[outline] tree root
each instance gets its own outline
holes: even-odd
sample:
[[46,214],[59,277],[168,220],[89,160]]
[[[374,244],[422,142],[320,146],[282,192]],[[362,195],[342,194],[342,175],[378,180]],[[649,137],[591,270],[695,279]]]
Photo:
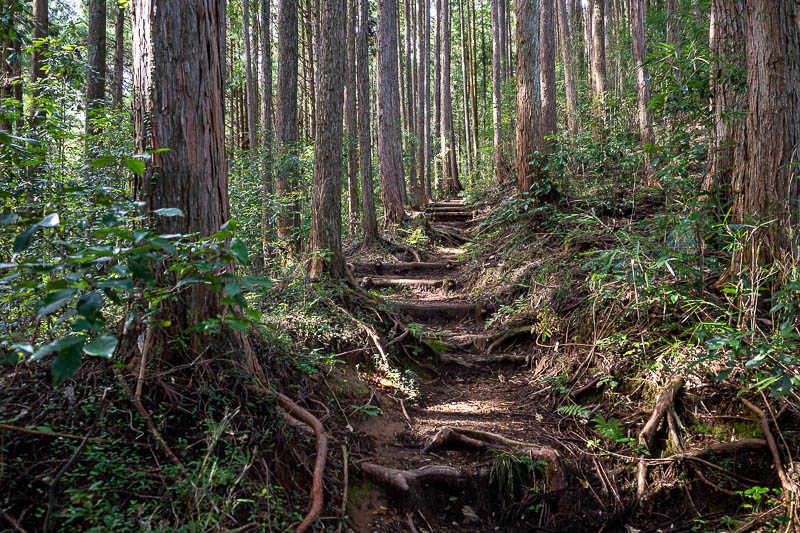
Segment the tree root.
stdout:
[[548,489],[552,491],[559,490],[565,487],[565,481],[559,453],[551,448],[541,447],[534,444],[510,439],[494,433],[480,430],[447,426],[440,429],[426,446],[422,449],[422,453],[427,453],[434,449],[453,444],[459,444],[479,450],[489,450],[496,449],[526,454],[533,458],[544,461],[547,465],[545,470],[547,479]]
[[[663,418],[668,412],[669,407],[673,404],[676,393],[683,386],[684,382],[683,378],[679,377],[672,380],[659,397],[649,419],[642,430],[639,435],[639,444],[649,451],[652,447],[655,434],[660,423]],[[638,465],[637,484],[637,496],[640,501],[644,498],[647,485],[646,479],[647,475],[647,464],[644,460],[640,460]]]
[[464,474],[459,470],[453,467],[438,465],[428,465],[412,470],[399,470],[365,462],[360,464],[362,473],[376,481],[390,486],[401,492],[407,493],[412,487],[424,482],[437,482],[453,486],[458,486],[464,481]]
[[490,337],[496,339],[487,347],[487,354],[491,354],[493,350],[507,340],[520,335],[526,334],[531,335],[532,333],[533,325],[525,325],[506,330],[500,334],[496,334]]

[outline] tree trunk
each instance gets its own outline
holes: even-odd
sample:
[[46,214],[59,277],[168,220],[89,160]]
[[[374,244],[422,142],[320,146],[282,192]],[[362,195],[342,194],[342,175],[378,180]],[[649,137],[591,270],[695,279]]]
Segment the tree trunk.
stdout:
[[34,100],[31,106],[31,121],[34,128],[39,127],[47,114],[41,108],[39,100],[41,94],[41,85],[47,74],[44,68],[44,60],[46,49],[46,44],[35,44],[38,40],[46,38],[49,32],[49,17],[48,0],[33,0],[33,23],[32,38],[34,42],[31,57],[31,80],[33,99]]
[[418,181],[415,188],[416,194],[415,203],[417,207],[425,206],[425,172],[426,168],[425,155],[425,123],[426,119],[425,98],[425,48],[424,41],[425,31],[424,18],[425,0],[417,0],[416,42],[416,83],[417,87],[416,94],[416,105],[417,109],[416,118],[417,155]]
[[472,162],[471,151],[472,141],[471,114],[469,108],[470,81],[467,69],[468,56],[469,52],[468,43],[468,35],[465,29],[465,15],[464,17],[465,5],[464,0],[459,0],[459,35],[461,46],[461,52],[460,56],[461,62],[462,86],[462,102],[464,142],[467,170],[472,170]]
[[492,32],[492,73],[493,95],[493,134],[495,165],[495,176],[498,183],[503,183],[506,179],[505,163],[503,156],[502,122],[502,75],[503,53],[500,36],[502,30],[501,26],[500,3],[504,0],[490,0]]
[[348,162],[348,226],[351,231],[355,229],[358,218],[359,201],[358,184],[358,167],[357,142],[358,132],[357,127],[356,64],[356,33],[355,29],[356,23],[356,0],[346,0],[348,13],[347,20],[345,75],[345,98],[346,142]]
[[245,52],[245,59],[246,77],[245,81],[246,89],[247,129],[248,133],[247,138],[247,148],[251,149],[257,147],[257,139],[256,135],[257,127],[257,120],[256,83],[253,65],[253,52],[251,48],[249,0],[242,0],[243,12],[243,36]]
[[733,212],[743,221],[751,217],[757,218],[756,222],[772,221],[757,231],[753,241],[744,252],[740,269],[746,269],[753,264],[767,264],[778,263],[779,268],[788,268],[798,257],[795,231],[798,221],[798,179],[800,168],[797,164],[800,141],[800,63],[797,15],[798,7],[794,0],[763,0],[745,3],[745,26],[748,114],[745,121],[747,143],[737,143],[733,179]]
[[[149,161],[142,182],[143,196],[151,213],[160,208],[180,208],[184,216],[154,216],[155,231],[161,234],[197,234],[201,238],[213,235],[229,217],[225,152],[223,92],[224,53],[220,46],[219,32],[224,32],[224,3],[206,3],[189,0],[134,0],[133,5],[133,31],[136,151],[167,148],[165,152],[155,153]],[[216,317],[221,311],[219,294],[202,284],[198,284],[160,303],[159,318],[173,324],[157,335],[159,346],[151,352],[172,362],[178,360],[175,345],[170,341],[190,330],[190,350],[198,354],[208,342],[206,337],[191,329],[206,319]],[[180,65],[193,65],[193,69],[180,67],[178,76],[175,67]],[[163,264],[159,276],[169,275]]]
[[431,181],[432,165],[431,132],[431,94],[430,51],[431,32],[430,13],[430,0],[424,0],[424,44],[423,53],[424,59],[423,66],[425,83],[424,94],[424,104],[425,126],[424,130],[425,170],[425,197],[426,201],[432,201]]
[[499,31],[498,37],[501,54],[500,70],[501,72],[501,81],[504,82],[510,77],[510,55],[508,51],[510,47],[508,29],[508,15],[509,7],[508,0],[497,0]]
[[18,135],[22,134],[22,115],[23,109],[22,86],[22,75],[20,33],[20,29],[17,22],[21,17],[24,6],[20,3],[0,7],[0,17],[8,17],[9,28],[14,30],[17,35],[13,38],[7,38],[0,41],[1,48],[0,53],[0,109],[9,115],[0,125],[0,129],[5,129],[9,134],[12,130],[11,115],[15,114],[19,117],[15,126]]
[[377,97],[378,109],[378,153],[380,174],[382,185],[384,213],[386,222],[399,222],[404,214],[399,184],[402,179],[402,138],[400,124],[400,107],[397,50],[398,45],[397,16],[397,0],[378,0],[377,59],[378,93]]
[[[101,130],[94,121],[97,117],[97,110],[103,108],[105,97],[106,65],[106,0],[89,0],[88,13],[87,57],[88,69],[86,79],[86,129],[87,135],[97,135]],[[91,149],[87,152],[93,157]]]
[[297,106],[298,44],[297,0],[279,0],[278,25],[278,71],[277,89],[278,99],[276,113],[276,137],[278,166],[276,183],[276,197],[289,203],[279,215],[277,231],[280,238],[289,239],[294,250],[299,250],[299,238],[294,234],[297,227],[298,211],[297,200],[293,198],[295,189],[295,168],[296,146],[298,139]]
[[[436,32],[434,38],[434,85],[433,89],[434,95],[434,115],[433,119],[434,129],[434,144],[441,136],[440,132],[441,126],[441,6],[442,0],[434,0],[436,3]],[[434,188],[438,193],[442,190],[440,165],[436,164],[434,167]]]
[[743,7],[737,0],[713,0],[711,8],[711,21],[709,35],[709,46],[715,59],[711,66],[711,82],[713,97],[714,119],[714,132],[711,155],[711,168],[704,178],[703,190],[707,191],[716,186],[725,199],[730,195],[731,175],[734,162],[734,149],[736,142],[747,143],[744,137],[737,139],[737,125],[741,120],[739,115],[744,111],[744,103],[739,85],[745,82],[735,77],[741,72],[745,72],[745,53]]
[[573,43],[570,30],[569,17],[566,9],[565,0],[555,0],[558,11],[558,24],[561,43],[562,57],[565,79],[567,118],[568,129],[573,136],[577,135],[578,131],[577,91],[575,77],[575,64],[573,50]]
[[358,28],[357,58],[358,112],[359,145],[362,210],[362,227],[364,235],[364,244],[369,245],[377,241],[379,236],[374,201],[374,190],[372,174],[372,165],[371,148],[372,144],[370,128],[370,88],[369,65],[369,29],[370,25],[369,0],[360,0],[360,12]]
[[405,0],[404,4],[405,14],[405,54],[406,76],[406,115],[408,121],[404,137],[406,141],[406,152],[408,156],[408,176],[409,196],[408,201],[414,209],[419,207],[417,188],[417,155],[413,142],[417,137],[417,88],[415,83],[416,65],[414,49],[416,37],[413,21],[416,11],[412,6],[416,0]]
[[593,0],[592,15],[592,76],[595,114],[598,118],[603,119],[605,115],[606,71],[605,26],[604,22],[605,16],[604,10],[605,0]]
[[652,146],[654,141],[652,120],[648,105],[650,94],[648,71],[645,61],[646,55],[646,37],[643,12],[643,0],[631,0],[631,33],[634,65],[636,70],[637,106],[640,141],[645,148],[644,164],[646,180],[649,184],[654,185],[650,178],[650,158],[647,146]]
[[449,0],[441,0],[442,9],[441,14],[441,53],[442,57],[441,72],[441,151],[443,164],[442,173],[446,194],[453,195],[462,189],[458,176],[457,162],[455,148],[455,135],[453,126],[451,84],[451,30]]
[[593,7],[593,0],[577,0],[581,6],[583,16],[582,23],[583,21],[584,50],[585,56],[588,63],[587,73],[588,77],[589,90],[592,102],[594,102],[595,96],[592,70],[593,66],[593,41],[592,37]]
[[125,14],[125,7],[117,2],[117,10],[115,24],[115,44],[113,62],[114,66],[112,92],[112,104],[115,109],[119,109],[122,105],[123,91],[124,67],[124,40]]
[[[541,35],[540,49],[541,67],[541,133],[545,138],[555,135],[557,129],[556,106],[555,39],[554,0],[541,0],[541,23],[540,27]],[[543,150],[549,150],[550,142],[544,142]]]
[[678,0],[665,0],[666,20],[666,43],[671,46],[676,48],[680,45],[679,25]]
[[262,249],[264,260],[272,253],[269,246],[271,239],[271,221],[272,215],[270,203],[273,192],[273,157],[272,153],[273,135],[272,106],[272,54],[270,9],[272,0],[261,0],[260,8],[261,20],[261,53],[262,103],[261,117],[262,121],[264,158],[262,173],[262,208],[261,212],[262,242]]
[[312,195],[312,216],[310,240],[312,254],[310,272],[312,278],[321,276],[323,272],[336,279],[344,278],[346,267],[341,245],[341,210],[340,206],[343,164],[342,149],[342,130],[344,85],[340,82],[346,59],[341,53],[345,46],[345,32],[347,24],[347,5],[345,0],[321,0],[320,7],[318,47],[319,61],[316,102],[318,115],[315,143]]

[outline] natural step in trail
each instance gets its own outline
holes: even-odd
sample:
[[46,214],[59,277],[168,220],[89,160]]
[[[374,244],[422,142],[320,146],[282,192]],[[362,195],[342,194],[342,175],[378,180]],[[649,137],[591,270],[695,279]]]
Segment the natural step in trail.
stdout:
[[[478,295],[461,295],[457,281],[461,265],[452,251],[443,250],[425,263],[351,263],[352,269],[365,288],[379,288],[392,306],[410,321],[424,328],[423,350],[428,352],[437,368],[432,375],[420,378],[417,402],[402,403],[400,410],[383,405],[383,415],[359,428],[374,440],[375,456],[359,465],[364,490],[372,491],[350,504],[355,531],[531,531],[532,525],[558,512],[558,496],[565,485],[561,455],[555,449],[556,442],[544,428],[549,414],[529,400],[532,394],[525,354],[503,351],[504,332],[487,332],[483,325],[489,309]],[[521,457],[535,467],[540,493],[527,498],[525,506],[539,508],[539,515],[528,513],[535,522],[508,520],[508,507],[496,487],[498,472],[494,459],[498,457]],[[429,205],[425,217],[435,230],[444,228],[440,222],[453,223],[467,235],[474,225],[472,209],[457,200]],[[511,473],[516,459],[508,459]]]

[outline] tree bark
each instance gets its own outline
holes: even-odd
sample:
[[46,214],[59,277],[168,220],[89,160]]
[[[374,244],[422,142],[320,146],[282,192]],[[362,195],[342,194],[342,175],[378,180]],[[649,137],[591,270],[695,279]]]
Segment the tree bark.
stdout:
[[575,65],[573,49],[574,44],[571,37],[570,24],[570,18],[567,13],[565,0],[556,0],[559,32],[561,41],[562,61],[564,70],[568,129],[573,136],[577,135],[578,131],[577,91],[575,77]]
[[647,65],[645,64],[646,48],[643,6],[643,0],[631,0],[631,33],[633,53],[633,58],[636,75],[637,101],[637,110],[640,141],[645,148],[644,162],[646,179],[649,185],[655,185],[650,179],[650,158],[647,145],[652,146],[654,142],[652,119],[648,106],[650,98],[650,86]]
[[[106,65],[106,0],[89,0],[88,13],[87,57],[88,69],[86,79],[86,129],[87,135],[96,135],[102,130],[94,122],[97,117],[97,110],[103,108],[105,97]],[[92,156],[91,149],[88,153]]]
[[425,149],[425,126],[426,118],[425,95],[425,35],[425,0],[417,0],[416,47],[416,83],[417,87],[416,94],[416,104],[417,108],[416,123],[418,180],[415,189],[416,193],[415,204],[418,208],[424,206],[426,202],[425,187],[426,164]]
[[425,118],[424,139],[425,163],[425,197],[426,201],[432,201],[431,181],[432,163],[431,134],[431,94],[430,51],[431,32],[430,9],[430,0],[424,0],[424,42],[423,53],[424,59],[423,66],[425,83],[424,92],[424,112]]
[[272,57],[271,24],[270,16],[271,0],[261,0],[260,6],[261,40],[261,60],[260,64],[262,84],[261,114],[264,156],[262,174],[261,224],[262,232],[262,252],[265,259],[272,253],[269,245],[272,235],[272,213],[270,204],[274,186],[273,179],[273,156],[272,152],[273,136],[272,103]]
[[495,168],[495,176],[498,183],[503,183],[507,178],[503,153],[502,124],[502,77],[503,53],[500,35],[502,30],[501,23],[500,5],[503,0],[490,0],[492,32],[492,58],[493,110],[493,133]]
[[[212,236],[229,217],[225,151],[223,92],[224,53],[220,46],[219,32],[224,32],[224,4],[192,0],[134,0],[133,5],[133,33],[136,147],[138,152],[168,148],[165,152],[154,153],[148,163],[142,181],[143,196],[151,213],[160,208],[180,208],[184,216],[154,216],[156,233],[198,234],[199,238]],[[161,302],[160,317],[173,323],[159,337],[160,347],[151,351],[168,360],[175,360],[176,348],[167,340],[176,338],[208,318],[215,317],[221,312],[219,295],[201,283]],[[190,332],[191,352],[199,353],[208,340],[199,333]],[[169,275],[162,264],[160,275]]]
[[406,141],[406,149],[408,165],[408,178],[409,194],[408,203],[414,208],[420,208],[417,186],[418,181],[417,168],[417,152],[414,146],[414,140],[418,138],[417,125],[417,87],[415,82],[416,74],[416,62],[415,57],[416,35],[414,20],[417,11],[413,6],[416,0],[405,0],[404,4],[405,12],[405,54],[406,76],[406,103],[407,109],[406,114],[408,122],[404,137]]
[[402,156],[401,152],[402,140],[399,118],[400,112],[398,68],[397,55],[398,38],[397,23],[397,0],[378,0],[377,58],[378,94],[378,153],[384,211],[386,222],[399,222],[404,215],[400,186],[402,178]]
[[605,115],[605,103],[606,83],[607,77],[606,72],[605,25],[604,21],[605,17],[605,0],[593,0],[592,15],[592,54],[591,58],[592,70],[592,77],[595,113],[598,118],[602,120]]
[[358,218],[359,201],[358,182],[358,157],[357,152],[358,146],[357,142],[358,134],[357,126],[356,65],[356,9],[356,0],[346,0],[348,14],[347,19],[345,75],[345,103],[346,141],[348,164],[348,226],[352,232],[355,228]]
[[471,115],[469,108],[470,92],[470,79],[467,68],[469,51],[468,42],[468,34],[465,28],[465,4],[464,0],[459,0],[459,35],[461,46],[461,52],[460,56],[461,62],[462,86],[462,120],[464,136],[464,144],[467,170],[469,171],[473,168],[472,163],[472,153],[471,151],[472,143],[471,134],[472,136]]
[[[441,6],[442,0],[434,0],[436,3],[436,30],[434,38],[434,84],[433,91],[434,100],[433,111],[434,115],[433,119],[434,129],[434,144],[441,136],[440,132],[441,126]],[[434,188],[438,193],[442,190],[440,165],[436,164],[434,167]]]
[[31,57],[31,80],[33,99],[31,107],[31,122],[35,129],[42,123],[47,113],[41,108],[39,100],[41,93],[41,85],[46,76],[46,72],[44,68],[44,58],[47,46],[45,43],[38,43],[36,42],[46,38],[49,32],[49,17],[48,0],[33,0],[33,23],[32,38],[34,42]]
[[797,179],[800,174],[800,168],[797,164],[800,141],[800,56],[797,52],[800,48],[797,19],[798,7],[794,0],[763,0],[745,3],[745,26],[748,114],[745,121],[747,143],[737,143],[735,153],[736,162],[733,177],[733,211],[742,221],[754,216],[759,221],[772,221],[756,231],[753,241],[744,252],[740,269],[747,269],[753,264],[777,264],[784,268],[798,258],[795,230],[797,223],[799,193]]
[[[541,0],[541,23],[540,27],[541,35],[540,51],[541,67],[541,133],[545,138],[555,135],[557,129],[556,106],[555,39],[554,16],[554,0]],[[543,146],[543,150],[548,150],[550,143],[546,141]]]
[[451,87],[451,32],[449,0],[442,0],[441,23],[441,53],[442,57],[441,72],[441,151],[443,164],[442,173],[445,191],[450,195],[458,193],[462,188],[459,180],[455,148],[455,135],[453,125],[453,119]]
[[124,45],[125,7],[117,3],[117,10],[115,24],[115,44],[113,62],[114,66],[112,88],[112,104],[115,109],[119,109],[122,105],[123,91],[124,67]]
[[246,93],[247,123],[247,148],[251,149],[257,147],[257,120],[256,83],[253,65],[253,52],[251,48],[249,0],[242,0],[243,12],[242,20],[243,24],[243,36],[245,52],[245,63],[246,77],[245,81]]
[[278,71],[277,89],[278,99],[276,113],[276,137],[278,166],[276,183],[276,196],[280,199],[288,201],[288,206],[279,214],[277,232],[281,239],[289,239],[294,250],[299,250],[299,239],[293,235],[298,225],[298,208],[294,193],[296,187],[293,169],[296,155],[296,145],[298,141],[297,103],[298,37],[297,0],[279,0],[278,27]]
[[341,53],[345,46],[345,38],[347,5],[345,0],[320,0],[318,44],[319,63],[316,95],[317,113],[312,194],[312,216],[310,240],[312,254],[310,272],[312,279],[326,273],[335,279],[344,279],[346,267],[341,245],[341,210],[340,206],[343,164],[342,147],[342,133],[344,87],[340,79],[345,66],[345,59]]
[[364,244],[369,245],[377,241],[379,236],[374,201],[374,190],[372,174],[372,168],[370,118],[370,92],[369,59],[368,53],[370,20],[369,9],[369,0],[360,0],[360,13],[358,26],[357,63],[359,150],[362,209],[362,228],[364,235]]

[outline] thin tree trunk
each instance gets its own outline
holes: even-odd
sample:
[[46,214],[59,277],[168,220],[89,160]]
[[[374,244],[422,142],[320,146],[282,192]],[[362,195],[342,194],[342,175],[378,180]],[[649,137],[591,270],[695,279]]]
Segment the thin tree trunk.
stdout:
[[33,23],[32,38],[35,43],[32,50],[31,59],[31,81],[33,98],[33,102],[31,106],[31,115],[34,128],[38,127],[45,119],[46,113],[41,107],[39,100],[41,93],[41,85],[46,75],[44,60],[46,53],[46,44],[35,44],[39,41],[47,36],[49,32],[49,17],[48,0],[33,0]]
[[[106,65],[106,0],[89,0],[88,11],[87,60],[88,69],[86,79],[86,133],[90,136],[99,134],[102,130],[96,122],[98,111],[103,108],[105,99]],[[87,153],[91,158],[96,156],[95,147],[90,146],[93,142],[87,138]]]
[[473,159],[478,165],[479,155],[479,117],[477,95],[478,90],[477,63],[477,50],[475,17],[476,19],[474,0],[467,0],[468,14],[470,19],[471,37],[470,52],[471,80],[472,116],[473,132],[472,136],[473,144],[472,148],[473,152]]
[[260,10],[261,14],[261,53],[262,103],[261,117],[262,121],[264,158],[262,173],[262,250],[265,260],[271,253],[269,245],[272,236],[271,217],[272,219],[271,201],[273,193],[273,159],[272,150],[273,138],[272,103],[272,54],[270,8],[272,0],[261,0]]
[[565,0],[555,0],[557,5],[558,13],[558,24],[561,43],[562,57],[565,79],[567,118],[568,129],[573,136],[578,134],[578,124],[577,91],[575,77],[575,64],[573,50],[573,44],[570,30],[569,17],[566,9]]
[[[201,238],[214,235],[229,217],[224,130],[223,84],[224,54],[219,35],[224,31],[224,3],[212,4],[200,10],[195,2],[188,0],[134,0],[132,20],[133,30],[136,150],[140,152],[151,149],[169,148],[165,152],[154,153],[147,166],[142,181],[144,198],[151,213],[162,208],[180,208],[184,216],[153,216],[155,231],[160,234],[196,234]],[[179,343],[169,342],[188,332],[190,352],[200,353],[209,340],[195,328],[203,321],[217,316],[222,312],[219,293],[204,284],[196,284],[161,302],[155,318],[170,321],[171,325],[157,333],[157,346],[151,352],[172,363],[184,359]],[[181,76],[175,76],[175,65],[187,64],[189,57],[193,67],[181,69]],[[168,270],[162,265],[158,276],[169,276]]]
[[425,61],[424,57],[425,17],[425,0],[417,0],[416,35],[416,87],[416,105],[417,109],[416,116],[417,121],[416,125],[418,181],[414,189],[416,193],[415,202],[417,207],[425,206],[425,172],[426,168],[425,153],[425,123],[426,119],[425,98]]
[[650,158],[648,150],[652,147],[654,141],[652,120],[648,105],[650,94],[648,71],[645,61],[646,55],[646,37],[643,14],[643,0],[631,0],[631,33],[633,53],[633,59],[636,71],[637,103],[639,131],[640,141],[645,148],[644,162],[646,181],[653,186],[650,170]]
[[356,68],[356,19],[357,15],[356,0],[345,0],[348,5],[346,44],[345,79],[345,100],[346,142],[348,162],[348,217],[349,227],[352,232],[356,228],[358,217],[359,202],[358,181],[358,157],[357,153],[358,147],[357,141],[358,135],[357,123]]
[[364,235],[364,244],[369,245],[377,241],[379,236],[374,201],[374,189],[372,175],[372,169],[370,119],[370,85],[368,49],[369,45],[369,0],[360,0],[360,13],[358,26],[357,63],[359,148],[362,209],[362,227]]
[[492,72],[493,94],[493,136],[495,160],[495,176],[498,183],[503,183],[507,176],[503,155],[502,122],[502,74],[503,52],[500,40],[501,26],[500,3],[504,0],[490,0],[491,4],[492,38]]
[[256,135],[257,127],[257,120],[256,83],[253,65],[253,55],[251,47],[250,23],[249,0],[242,0],[243,12],[243,36],[245,51],[246,81],[247,127],[248,134],[247,139],[248,143],[247,148],[253,148],[257,146],[257,139]]
[[418,138],[417,123],[417,88],[415,82],[415,76],[416,64],[414,51],[416,35],[413,22],[415,9],[413,7],[414,0],[405,0],[404,4],[405,12],[405,35],[406,93],[407,115],[408,121],[406,135],[407,140],[406,149],[409,164],[408,168],[409,202],[413,208],[419,208],[417,164],[417,153],[414,147],[413,140]]
[[606,83],[607,78],[606,71],[605,27],[604,23],[605,15],[604,10],[605,0],[593,0],[592,15],[592,75],[595,112],[596,116],[602,120],[605,115],[605,105]]
[[588,63],[587,74],[587,78],[592,102],[594,102],[595,96],[592,70],[593,66],[593,41],[592,37],[593,9],[593,0],[578,0],[582,8],[583,20],[584,50],[586,59]]
[[298,137],[297,108],[298,40],[297,0],[279,0],[278,23],[278,55],[276,127],[277,160],[278,164],[276,184],[276,196],[287,203],[279,215],[277,232],[280,238],[290,240],[292,249],[299,250],[299,240],[295,234],[296,226],[297,200],[293,198],[296,185],[295,181],[294,162]]
[[[555,40],[554,15],[554,0],[541,0],[541,23],[540,27],[541,35],[540,47],[541,69],[541,133],[545,138],[555,135],[557,129],[556,106]],[[543,150],[549,149],[550,143],[544,142]]]
[[471,114],[469,110],[470,80],[467,68],[469,50],[468,41],[468,34],[465,33],[465,20],[464,13],[465,9],[464,0],[459,0],[459,33],[461,45],[461,55],[462,93],[462,106],[463,118],[462,122],[463,126],[467,170],[470,171],[472,168],[471,148],[472,144],[471,135],[472,131],[471,122]]
[[346,47],[345,34],[347,23],[347,0],[321,0],[320,5],[318,49],[319,63],[317,86],[318,93],[316,97],[318,114],[315,147],[312,194],[312,217],[310,239],[312,254],[310,272],[312,278],[321,276],[323,272],[336,279],[344,279],[346,267],[341,244],[341,198],[343,162],[342,151],[344,85],[340,82],[346,59],[341,52]]
[[425,117],[424,140],[425,160],[424,164],[425,168],[425,197],[427,202],[432,200],[431,182],[432,164],[431,133],[431,94],[430,51],[431,32],[430,9],[430,0],[424,0],[424,40],[423,55],[424,59],[423,66],[425,83],[424,94],[424,113]]
[[115,24],[115,44],[113,62],[114,65],[112,91],[112,104],[115,109],[119,109],[122,104],[123,93],[124,65],[124,40],[125,14],[125,7],[117,3],[117,10]]
[[453,126],[453,119],[451,85],[451,42],[451,32],[449,0],[441,0],[442,9],[441,13],[442,19],[441,46],[442,63],[441,82],[441,150],[443,161],[443,182],[447,194],[454,195],[462,189],[458,176],[457,159],[455,148],[455,134]]
[[383,197],[384,212],[386,222],[399,222],[404,215],[400,185],[402,178],[402,139],[399,119],[400,107],[397,52],[398,46],[398,35],[396,19],[398,10],[397,0],[378,0],[377,62],[378,86],[378,155]]
[[[434,144],[440,139],[441,135],[441,41],[441,6],[442,0],[434,0],[436,3],[436,32],[434,38],[434,85],[433,89],[434,95]],[[438,193],[442,190],[440,164],[434,165],[434,188]]]

